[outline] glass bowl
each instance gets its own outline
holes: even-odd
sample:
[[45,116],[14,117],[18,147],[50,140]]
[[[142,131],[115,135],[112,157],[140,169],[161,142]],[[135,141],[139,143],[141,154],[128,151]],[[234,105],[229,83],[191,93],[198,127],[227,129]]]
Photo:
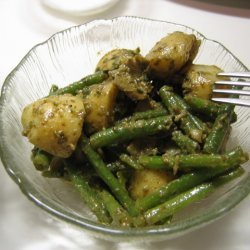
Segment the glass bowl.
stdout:
[[[232,53],[219,43],[208,39],[198,32],[186,26],[167,22],[134,17],[119,17],[109,20],[97,20],[59,32],[46,41],[32,48],[5,80],[2,90],[0,104],[0,148],[1,158],[7,172],[18,185],[24,194],[38,206],[60,219],[76,226],[81,230],[85,230],[94,235],[114,241],[121,240],[157,240],[173,238],[205,225],[223,216],[247,196],[250,191],[250,166],[248,162],[242,166],[247,170],[244,175],[232,182],[220,188],[206,199],[191,205],[176,215],[172,223],[168,225],[143,228],[126,229],[102,225],[96,221],[94,217],[84,205],[77,191],[61,180],[45,178],[34,168],[30,159],[30,153],[32,146],[21,134],[22,130],[20,119],[22,109],[28,104],[37,99],[47,95],[52,84],[56,84],[60,87],[80,79],[84,76],[93,72],[98,61],[107,51],[116,48],[136,49],[139,45],[142,54],[146,53],[157,41],[168,33],[175,31],[181,31],[195,34],[202,42],[199,52],[194,63],[207,64],[214,64],[222,68],[226,71],[246,71],[247,69]],[[237,107],[236,111],[239,117],[237,122],[233,126],[228,146],[230,148],[240,144],[246,152],[250,152],[250,127],[248,123],[250,115],[250,108]]]

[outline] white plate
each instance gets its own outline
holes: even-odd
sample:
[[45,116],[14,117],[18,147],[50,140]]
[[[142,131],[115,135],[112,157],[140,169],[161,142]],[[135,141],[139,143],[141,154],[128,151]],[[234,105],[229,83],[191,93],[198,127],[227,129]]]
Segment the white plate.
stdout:
[[118,2],[118,0],[42,0],[42,1],[46,6],[55,10],[77,16],[83,16],[96,14],[106,10],[113,6],[114,4]]

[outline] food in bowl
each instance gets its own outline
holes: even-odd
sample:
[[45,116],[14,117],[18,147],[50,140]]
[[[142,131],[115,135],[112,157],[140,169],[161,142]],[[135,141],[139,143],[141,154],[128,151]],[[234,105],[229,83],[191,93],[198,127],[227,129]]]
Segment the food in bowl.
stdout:
[[101,223],[122,227],[143,227],[170,224],[176,212],[192,203],[198,201],[213,192],[218,187],[243,174],[245,170],[239,166],[248,160],[248,155],[238,146],[229,151],[225,148],[229,136],[231,124],[238,120],[232,104],[218,104],[210,100],[214,82],[217,77],[217,73],[223,71],[218,66],[193,63],[199,49],[200,41],[195,35],[177,31],[168,34],[156,43],[146,55],[142,55],[139,48],[134,49],[116,48],[103,56],[96,65],[96,71],[80,80],[62,88],[53,85],[47,96],[32,103],[25,107],[22,114],[23,135],[34,145],[31,158],[37,170],[41,171],[43,176],[61,178],[70,182],[79,190],[85,203]]

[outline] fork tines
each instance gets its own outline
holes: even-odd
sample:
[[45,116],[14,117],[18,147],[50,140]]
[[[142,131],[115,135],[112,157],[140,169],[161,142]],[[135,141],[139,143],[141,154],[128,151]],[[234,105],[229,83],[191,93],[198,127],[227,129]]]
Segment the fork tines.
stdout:
[[223,89],[215,88],[213,89],[213,93],[215,93],[226,94],[230,96],[227,98],[212,98],[213,101],[227,103],[244,106],[250,106],[250,100],[248,99],[241,99],[237,98],[241,95],[248,96],[250,96],[250,91],[248,90],[242,90],[242,88],[246,87],[250,87],[250,81],[245,81],[245,77],[250,79],[250,72],[223,72],[218,74],[218,76],[224,76],[234,78],[240,78],[242,79],[224,81],[226,80],[224,80],[215,82],[215,85],[230,85],[236,89]]
[[219,76],[235,77],[236,78],[250,78],[250,71],[248,72],[223,72],[216,74]]

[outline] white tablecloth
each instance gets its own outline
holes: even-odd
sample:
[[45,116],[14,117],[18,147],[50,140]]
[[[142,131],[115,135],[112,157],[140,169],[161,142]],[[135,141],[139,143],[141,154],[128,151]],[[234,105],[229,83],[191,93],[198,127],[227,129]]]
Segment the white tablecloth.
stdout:
[[[110,18],[125,15],[133,15],[165,20],[185,24],[194,28],[210,38],[221,42],[239,58],[246,66],[250,69],[250,2],[246,0],[235,1],[231,0],[224,1],[214,0],[178,0],[174,1],[168,0],[122,0],[110,10],[96,16],[86,17],[71,17],[43,8],[39,0],[0,0],[0,86],[9,72],[17,65],[22,58],[34,45],[47,39],[54,33],[70,26],[80,24],[92,19],[101,18]],[[0,161],[0,248],[4,250],[11,250],[15,249],[22,250],[90,249],[94,250],[105,249],[124,249],[128,250],[137,249],[179,249],[206,250],[210,249],[229,250],[250,250],[250,200],[249,196],[231,212],[221,219],[204,228],[188,234],[177,239],[154,243],[113,243],[95,239],[83,232],[79,233],[64,225],[59,227],[47,214],[28,200],[21,192],[18,187],[6,173]]]

